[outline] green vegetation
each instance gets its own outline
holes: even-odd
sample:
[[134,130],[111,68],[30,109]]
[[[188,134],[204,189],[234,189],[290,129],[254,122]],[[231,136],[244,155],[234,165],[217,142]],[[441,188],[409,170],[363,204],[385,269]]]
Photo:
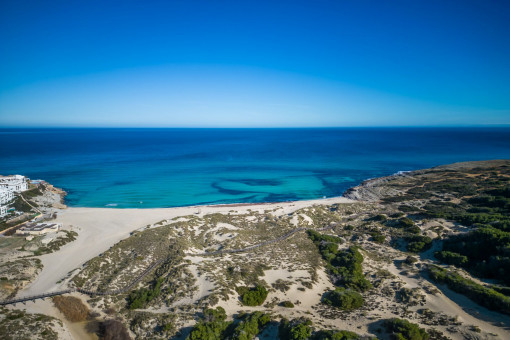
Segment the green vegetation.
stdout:
[[403,340],[425,340],[429,339],[429,334],[425,330],[421,328],[417,325],[405,320],[397,318],[392,318],[394,319],[385,320],[384,324],[387,330],[391,335],[394,339]]
[[371,283],[364,277],[362,270],[363,257],[357,248],[358,247],[352,246],[344,251],[338,251],[338,245],[341,241],[341,239],[337,237],[326,235],[322,235],[313,231],[309,231],[308,234],[310,238],[318,248],[323,258],[327,263],[326,269],[336,280],[335,284],[340,284],[359,291],[366,291],[372,287]]
[[258,311],[253,313],[240,315],[237,323],[233,321],[226,321],[225,309],[219,307],[215,309],[206,309],[204,312],[204,318],[193,327],[187,339],[190,340],[218,340],[225,339],[248,340],[252,339],[261,332],[261,331],[270,321],[270,316]]
[[204,319],[197,323],[193,328],[187,338],[189,340],[206,340],[225,339],[227,335],[226,332],[227,328],[233,323],[225,321],[226,317],[225,309],[219,307],[215,309],[206,309],[204,312]]
[[387,221],[387,216],[383,214],[379,214],[375,216],[370,219],[370,220],[378,222],[383,223]]
[[288,308],[294,308],[294,304],[290,301],[284,301],[280,303],[280,306]]
[[311,321],[305,318],[294,319],[290,321],[284,318],[280,322],[278,333],[279,339],[284,340],[355,340],[360,339],[359,335],[355,333],[343,330],[324,330],[314,331]]
[[[443,248],[447,254],[439,254],[439,259],[447,263],[466,268],[475,274],[482,277],[494,278],[503,281],[505,284],[510,285],[510,232],[501,230],[489,225],[479,226],[474,230],[467,233],[451,237],[444,242]],[[451,257],[456,254],[455,260]]]
[[52,317],[41,314],[26,313],[25,311],[8,309],[0,306],[0,333],[2,340],[29,339],[33,339],[58,340],[58,334],[55,330],[56,326],[61,325],[60,321]]
[[239,287],[235,290],[240,294],[242,303],[247,306],[257,306],[262,305],[268,295],[268,291],[263,285],[258,285],[252,288],[244,287]]
[[432,240],[430,237],[418,235],[409,235],[404,237],[404,239],[408,242],[407,245],[407,250],[414,253],[419,253],[426,250],[430,249],[432,245]]
[[359,308],[364,304],[364,300],[360,293],[351,289],[337,288],[333,291],[329,291],[324,294],[323,298],[323,302],[329,305],[339,308],[343,310],[351,310]]
[[338,282],[348,288],[363,292],[372,288],[371,283],[367,280],[363,274],[362,267],[363,257],[356,246],[352,246],[346,250],[335,253],[335,257],[330,262],[327,268],[333,275],[341,277]]
[[411,265],[419,261],[418,260],[416,257],[412,256],[407,256],[404,262],[407,264]]
[[279,338],[283,340],[306,340],[310,338],[312,334],[312,323],[310,320],[302,318],[296,319],[290,321],[285,318],[281,320],[278,331]]
[[45,246],[41,247],[35,251],[34,250],[34,255],[38,256],[41,255],[51,253],[60,250],[60,248],[66,244],[75,240],[78,235],[79,234],[74,231],[70,231],[64,230],[65,236],[62,236],[58,237],[50,242]]
[[494,172],[486,169],[469,169],[469,177],[461,173],[456,174],[456,178],[446,177],[442,180],[428,183],[424,185],[422,192],[425,191],[456,196],[460,199],[460,203],[453,203],[441,201],[431,201],[422,208],[427,216],[445,218],[473,228],[470,232],[450,237],[444,241],[443,252],[436,254],[437,258],[446,263],[465,268],[475,275],[482,277],[493,278],[510,285],[510,226],[510,187],[508,183],[508,166],[504,167],[493,168]]
[[322,242],[329,243],[334,243],[338,244],[342,243],[342,239],[340,237],[329,235],[324,235],[312,230],[308,230],[307,232],[310,239],[315,243],[324,243]]
[[435,257],[444,263],[457,266],[465,266],[468,262],[468,258],[465,256],[458,253],[453,252],[449,251],[438,251],[440,252],[435,252]]
[[237,325],[233,331],[232,338],[238,340],[250,340],[258,334],[270,321],[270,316],[258,311],[251,314],[241,316],[241,321]]
[[[24,200],[19,196],[16,196],[11,204],[11,208],[12,207],[17,211],[26,212],[24,213],[32,212],[33,210],[32,206],[31,206]],[[36,204],[32,203],[30,203],[34,206],[38,206]]]
[[128,297],[128,301],[129,309],[138,309],[143,307],[149,302],[153,300],[159,296],[161,292],[161,285],[163,282],[163,278],[158,278],[151,286],[150,288],[142,288],[138,290],[132,291]]
[[372,240],[372,241],[380,244],[384,243],[385,239],[386,239],[384,235],[377,231],[373,232],[371,232]]
[[501,312],[506,314],[510,314],[510,297],[507,296],[493,289],[482,286],[455,273],[439,267],[437,266],[429,266],[428,270],[431,278],[438,283],[446,283],[449,288],[457,292],[465,295],[477,303],[489,309]]
[[341,330],[321,330],[313,335],[312,339],[315,340],[357,340],[361,337],[357,334],[349,331]]
[[404,229],[414,227],[415,225],[413,220],[407,217],[403,217],[399,219],[398,222],[397,226]]

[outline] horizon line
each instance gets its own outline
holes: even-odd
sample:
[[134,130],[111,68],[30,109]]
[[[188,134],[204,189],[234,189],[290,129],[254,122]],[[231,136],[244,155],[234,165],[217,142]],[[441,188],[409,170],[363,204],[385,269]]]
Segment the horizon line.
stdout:
[[360,128],[476,128],[493,127],[508,128],[510,127],[510,123],[504,124],[481,124],[431,125],[366,125],[338,126],[255,126],[251,127],[247,126],[178,126],[100,126],[29,126],[0,126],[0,129],[337,129]]

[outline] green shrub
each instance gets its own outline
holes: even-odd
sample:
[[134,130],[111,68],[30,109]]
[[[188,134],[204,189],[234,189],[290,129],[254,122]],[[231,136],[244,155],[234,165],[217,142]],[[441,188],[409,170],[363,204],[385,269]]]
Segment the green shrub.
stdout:
[[384,243],[385,239],[386,239],[385,236],[378,232],[373,232],[371,233],[372,239],[372,241],[380,244]]
[[385,320],[384,324],[387,331],[391,334],[394,339],[403,340],[425,340],[429,339],[429,334],[425,330],[421,328],[417,325],[405,320],[397,318],[392,318],[394,319]]
[[251,314],[245,315],[241,321],[237,325],[233,332],[232,339],[241,340],[250,340],[254,338],[260,331],[264,327],[270,322],[270,316],[258,311]]
[[411,252],[418,253],[429,249],[432,245],[432,240],[430,237],[417,235],[409,235],[403,238],[408,242],[407,246],[407,250]]
[[357,292],[353,290],[349,289],[342,288],[338,288],[333,291],[326,292],[323,296],[323,303],[339,308],[343,310],[351,310],[359,308],[363,305],[364,301],[363,297]]
[[356,246],[352,246],[344,251],[336,253],[334,258],[330,262],[327,268],[333,275],[342,277],[339,282],[345,286],[362,292],[371,289],[372,287],[371,283],[367,280],[363,274],[362,267],[363,257]]
[[468,262],[468,258],[465,256],[458,253],[447,251],[439,251],[434,254],[436,258],[445,263],[457,266],[465,266]]
[[294,308],[294,304],[290,301],[284,301],[280,303],[280,306],[288,308]]
[[411,219],[407,217],[403,217],[398,220],[398,225],[402,228],[409,228],[414,226],[414,221]]
[[312,333],[312,322],[307,319],[301,318],[290,321],[284,318],[280,323],[278,333],[279,338],[283,340],[306,340],[310,338]]
[[343,330],[322,330],[312,335],[312,340],[357,340],[361,337],[357,334],[349,331]]
[[379,214],[374,216],[370,218],[369,219],[369,220],[383,223],[387,221],[387,216],[383,214]]
[[454,291],[465,295],[475,302],[489,309],[498,311],[506,314],[510,314],[510,297],[507,296],[493,289],[485,287],[461,276],[453,272],[451,272],[437,266],[429,266],[428,269],[431,279],[439,283],[446,283],[448,287]]
[[189,340],[217,340],[226,339],[224,334],[227,329],[231,324],[231,322],[222,321],[208,322],[203,322],[203,321],[196,324],[191,331],[187,338]]
[[307,232],[310,239],[315,243],[327,242],[336,243],[342,243],[342,239],[340,237],[329,235],[324,235],[312,230],[308,230]]
[[218,307],[214,309],[210,308],[205,309],[203,315],[204,313],[204,321],[206,322],[219,321],[224,321],[226,318],[226,314],[225,310],[221,307]]
[[244,305],[249,306],[257,306],[262,305],[268,295],[268,291],[263,285],[258,285],[250,289],[246,287],[239,287],[237,290],[241,296],[241,300]]
[[410,264],[410,265],[415,263],[419,261],[418,260],[416,257],[412,256],[407,256],[405,262],[405,263]]
[[187,338],[189,340],[218,339],[224,339],[227,335],[226,331],[232,324],[232,322],[225,322],[226,316],[225,310],[221,307],[217,307],[216,309],[205,309],[203,315],[203,319],[194,326]]
[[417,226],[413,226],[408,228],[407,229],[406,227],[405,232],[409,232],[408,233],[417,235],[421,233],[421,229]]
[[148,303],[160,295],[161,289],[161,285],[163,282],[164,278],[158,278],[152,285],[149,289],[143,288],[138,290],[132,291],[128,297],[128,301],[129,309],[137,309],[142,308]]

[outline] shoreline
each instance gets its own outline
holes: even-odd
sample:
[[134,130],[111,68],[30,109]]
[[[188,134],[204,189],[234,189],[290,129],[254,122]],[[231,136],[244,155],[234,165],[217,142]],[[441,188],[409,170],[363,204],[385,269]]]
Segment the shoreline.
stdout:
[[[75,206],[69,205],[64,201],[65,206],[66,204],[67,209],[71,208],[74,209],[100,209],[123,210],[143,210],[166,209],[196,208],[200,208],[207,207],[211,208],[220,207],[233,207],[254,206],[263,205],[286,204],[301,202],[311,202],[327,200],[335,200],[341,198],[345,198],[349,200],[345,195],[350,188],[338,196],[325,197],[311,199],[295,200],[276,201],[260,202],[248,202],[226,203],[218,203],[216,204],[212,203],[176,206],[162,207],[120,207],[111,205],[99,206]],[[66,209],[59,209],[60,212]],[[360,184],[353,187],[360,185]]]

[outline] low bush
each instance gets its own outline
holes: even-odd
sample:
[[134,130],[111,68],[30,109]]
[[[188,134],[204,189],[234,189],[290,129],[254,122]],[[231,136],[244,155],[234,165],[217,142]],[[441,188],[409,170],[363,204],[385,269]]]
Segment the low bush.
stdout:
[[403,238],[408,242],[407,246],[407,250],[414,253],[419,253],[426,250],[430,249],[432,245],[432,240],[430,237],[417,235],[409,235]]
[[239,287],[235,290],[241,295],[241,300],[244,305],[249,306],[257,306],[262,305],[268,295],[268,291],[263,285],[258,285],[252,288],[243,287]]
[[342,243],[342,239],[340,237],[329,235],[324,235],[312,230],[308,230],[307,232],[310,239],[315,243],[327,242],[336,243]]
[[186,339],[189,340],[216,340],[225,339],[250,340],[260,333],[261,331],[271,320],[269,315],[258,311],[250,314],[244,314],[239,317],[239,322],[235,323],[234,321],[226,321],[225,309],[219,307],[215,309],[206,309],[204,312],[204,319],[199,322],[195,325]]
[[363,305],[364,301],[363,297],[357,292],[353,290],[349,289],[342,288],[338,288],[333,291],[326,292],[323,296],[323,303],[339,308],[343,310],[351,310],[359,308]]
[[468,258],[465,256],[458,253],[453,252],[449,251],[438,251],[440,252],[435,252],[435,257],[444,263],[461,267],[461,266],[465,266],[468,262]]
[[99,328],[99,334],[102,340],[130,340],[131,338],[127,329],[122,322],[117,320],[111,319],[100,323]]
[[294,308],[294,304],[290,301],[284,301],[280,303],[280,306],[288,308]]
[[258,311],[251,314],[245,315],[237,325],[233,332],[231,338],[238,340],[250,340],[260,333],[260,332],[270,321],[270,316]]
[[327,268],[333,275],[340,277],[339,283],[344,285],[345,287],[361,291],[366,291],[372,288],[371,284],[365,277],[362,270],[363,257],[356,246],[352,246],[344,251],[336,253],[334,258],[331,261]]
[[361,337],[357,334],[349,331],[343,330],[321,330],[314,334],[311,339],[314,340],[357,340]]
[[69,321],[74,322],[78,322],[86,320],[90,312],[86,305],[78,298],[71,296],[56,296],[52,298],[53,302],[56,307]]
[[186,339],[189,340],[219,339],[223,339],[227,338],[227,329],[234,323],[225,321],[226,317],[225,310],[219,307],[215,309],[206,309],[204,312],[204,319],[195,325]]
[[403,217],[398,220],[398,225],[402,228],[409,228],[414,226],[415,225],[413,220],[407,217]]
[[373,242],[381,244],[384,243],[385,239],[386,239],[384,235],[378,232],[372,232],[371,234]]
[[439,283],[446,283],[448,287],[454,291],[465,295],[475,302],[489,309],[501,312],[506,314],[510,314],[510,297],[507,296],[493,289],[483,286],[465,278],[455,273],[439,267],[437,266],[429,266],[428,271],[432,280],[433,280]]
[[397,318],[392,318],[394,319],[385,320],[384,324],[387,331],[391,334],[392,338],[400,340],[425,340],[429,339],[429,334],[425,330],[421,328],[417,325],[410,322],[406,320]]
[[285,318],[281,320],[278,331],[278,335],[280,339],[285,340],[307,340],[311,337],[312,333],[312,323],[310,320],[302,318],[290,321]]
[[406,263],[410,265],[414,264],[414,263],[418,262],[418,259],[416,257],[412,256],[407,256],[405,260],[405,264]]
[[129,309],[136,309],[144,307],[148,303],[160,295],[161,289],[161,285],[164,279],[159,277],[151,286],[150,288],[144,288],[131,292],[128,297],[128,301]]

